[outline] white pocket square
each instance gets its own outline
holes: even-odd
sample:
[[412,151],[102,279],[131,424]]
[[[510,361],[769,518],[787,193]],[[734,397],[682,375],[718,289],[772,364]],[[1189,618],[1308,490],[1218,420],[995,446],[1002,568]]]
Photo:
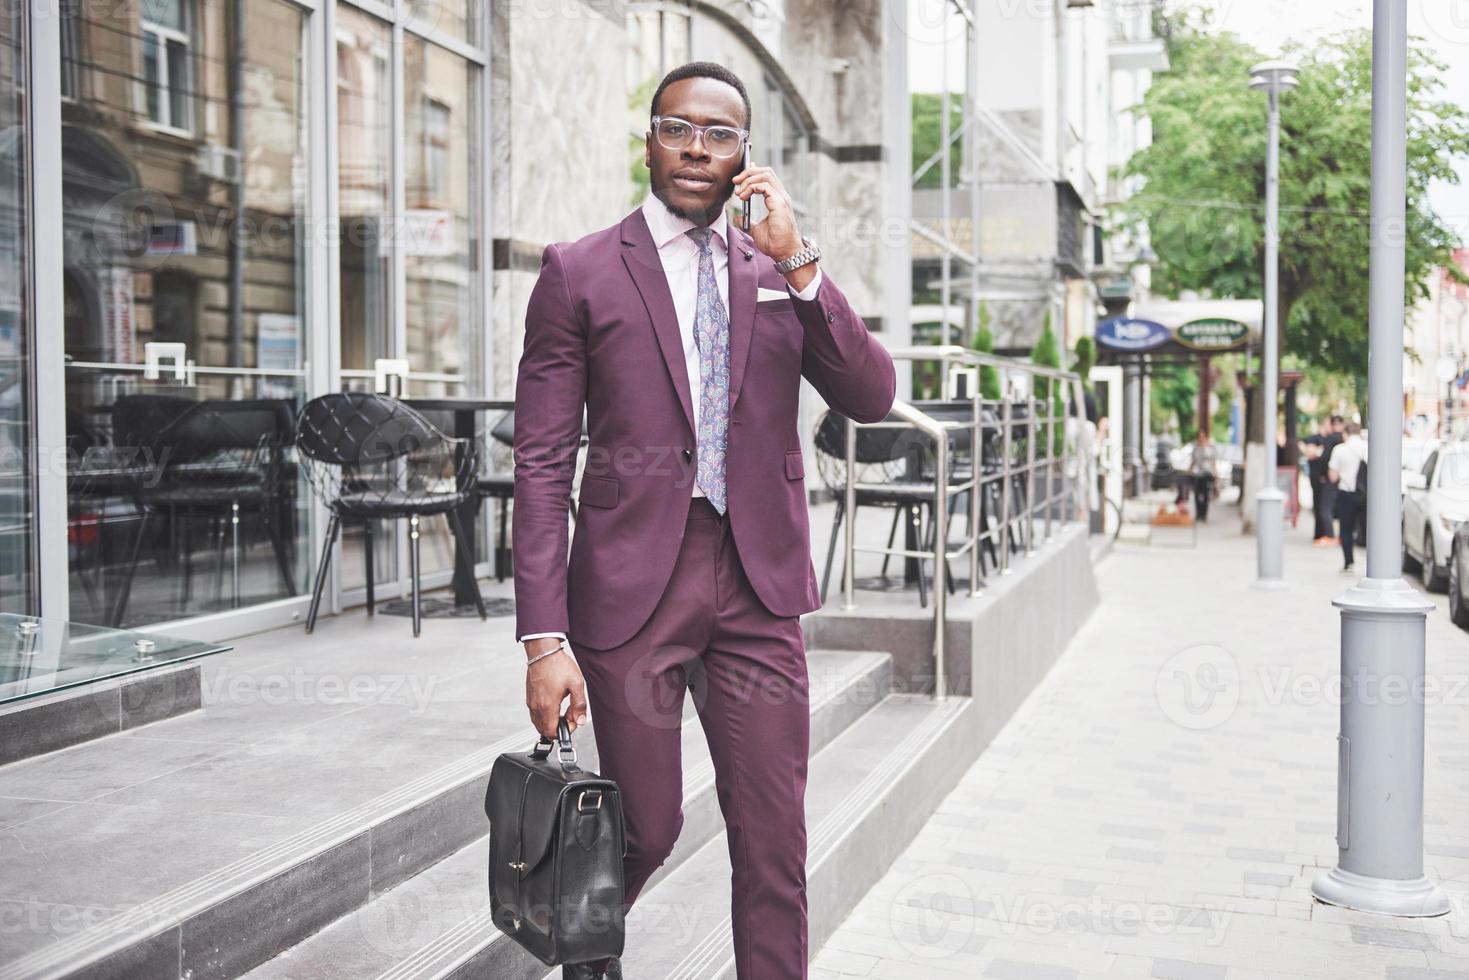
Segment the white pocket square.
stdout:
[[790,299],[791,295],[787,289],[777,289],[762,287],[757,287],[757,303],[776,300]]

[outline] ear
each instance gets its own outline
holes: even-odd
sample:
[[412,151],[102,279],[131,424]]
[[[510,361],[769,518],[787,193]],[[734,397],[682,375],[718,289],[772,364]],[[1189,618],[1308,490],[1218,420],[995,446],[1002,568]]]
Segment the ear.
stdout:
[[645,156],[644,160],[645,168],[651,169],[651,157],[652,137],[651,130],[645,131]]

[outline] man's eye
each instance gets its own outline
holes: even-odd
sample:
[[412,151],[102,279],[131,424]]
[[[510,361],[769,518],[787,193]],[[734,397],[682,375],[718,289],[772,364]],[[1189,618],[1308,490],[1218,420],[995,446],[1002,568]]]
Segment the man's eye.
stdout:
[[735,130],[715,127],[710,129],[706,133],[706,137],[713,142],[726,144],[734,141],[738,139],[738,134]]
[[664,123],[662,129],[665,135],[680,137],[687,133],[687,127],[681,124],[675,123]]

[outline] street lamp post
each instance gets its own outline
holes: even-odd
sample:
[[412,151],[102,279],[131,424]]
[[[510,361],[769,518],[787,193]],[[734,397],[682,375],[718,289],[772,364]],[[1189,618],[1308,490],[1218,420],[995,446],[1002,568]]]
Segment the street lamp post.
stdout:
[[1298,68],[1286,62],[1272,59],[1250,69],[1250,88],[1267,92],[1269,104],[1266,175],[1263,353],[1263,418],[1265,447],[1265,480],[1256,496],[1257,576],[1255,584],[1259,587],[1272,588],[1283,586],[1282,549],[1284,495],[1277,483],[1276,455],[1279,337],[1278,307],[1279,225],[1278,215],[1279,155],[1279,97],[1281,92],[1296,88]]
[[1341,699],[1338,744],[1337,865],[1314,880],[1311,893],[1323,902],[1369,912],[1401,916],[1434,916],[1450,911],[1447,896],[1424,874],[1423,827],[1426,614],[1435,606],[1401,578],[1401,462],[1404,382],[1401,366],[1404,333],[1406,157],[1406,0],[1374,0],[1373,22],[1368,386],[1372,433],[1368,458],[1366,577],[1333,601],[1341,611]]

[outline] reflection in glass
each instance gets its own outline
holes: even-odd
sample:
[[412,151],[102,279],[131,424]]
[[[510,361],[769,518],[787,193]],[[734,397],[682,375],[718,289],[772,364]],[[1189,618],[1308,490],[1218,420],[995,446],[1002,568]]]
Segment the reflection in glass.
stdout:
[[[371,371],[377,359],[390,356],[393,307],[391,216],[392,105],[391,96],[391,30],[382,20],[343,4],[337,10],[338,189],[340,221],[339,258],[340,358],[344,371]],[[357,589],[365,586],[365,567],[361,558],[366,528],[355,521],[344,526],[341,537],[342,561],[338,567],[342,589]],[[373,523],[375,583],[387,583],[396,579],[396,522],[377,521]],[[344,386],[372,390],[372,381],[349,377]]]
[[32,499],[30,380],[28,364],[31,325],[27,321],[29,258],[26,247],[26,208],[27,188],[24,166],[28,139],[22,79],[25,64],[22,7],[9,5],[0,11],[0,612],[30,612],[35,608]]
[[63,215],[71,617],[81,622],[133,625],[181,618],[300,594],[306,577],[306,506],[290,443],[292,423],[303,394],[304,298],[301,220],[305,194],[304,13],[280,0],[143,0],[140,4],[78,5],[74,101],[63,103]]
[[338,199],[340,216],[339,287],[342,368],[349,370],[371,370],[377,358],[387,357],[392,308],[390,239],[387,219],[391,212],[391,153],[390,30],[383,22],[345,4],[337,12]]
[[[480,236],[477,156],[471,149],[478,144],[476,68],[459,56],[410,35],[404,35],[405,211],[402,227],[407,315],[407,356],[413,372],[449,375],[461,380],[414,380],[414,395],[468,395],[478,393],[484,322],[479,275]],[[423,528],[425,572],[452,568],[452,543],[443,527],[432,521]]]
[[462,383],[414,382],[414,395],[460,395],[472,393],[478,380],[483,321],[479,283],[480,228],[477,160],[471,148],[477,145],[476,69],[461,57],[408,35],[404,47],[405,204],[401,243],[405,253],[407,316],[407,357],[413,372],[449,374],[464,377]]

